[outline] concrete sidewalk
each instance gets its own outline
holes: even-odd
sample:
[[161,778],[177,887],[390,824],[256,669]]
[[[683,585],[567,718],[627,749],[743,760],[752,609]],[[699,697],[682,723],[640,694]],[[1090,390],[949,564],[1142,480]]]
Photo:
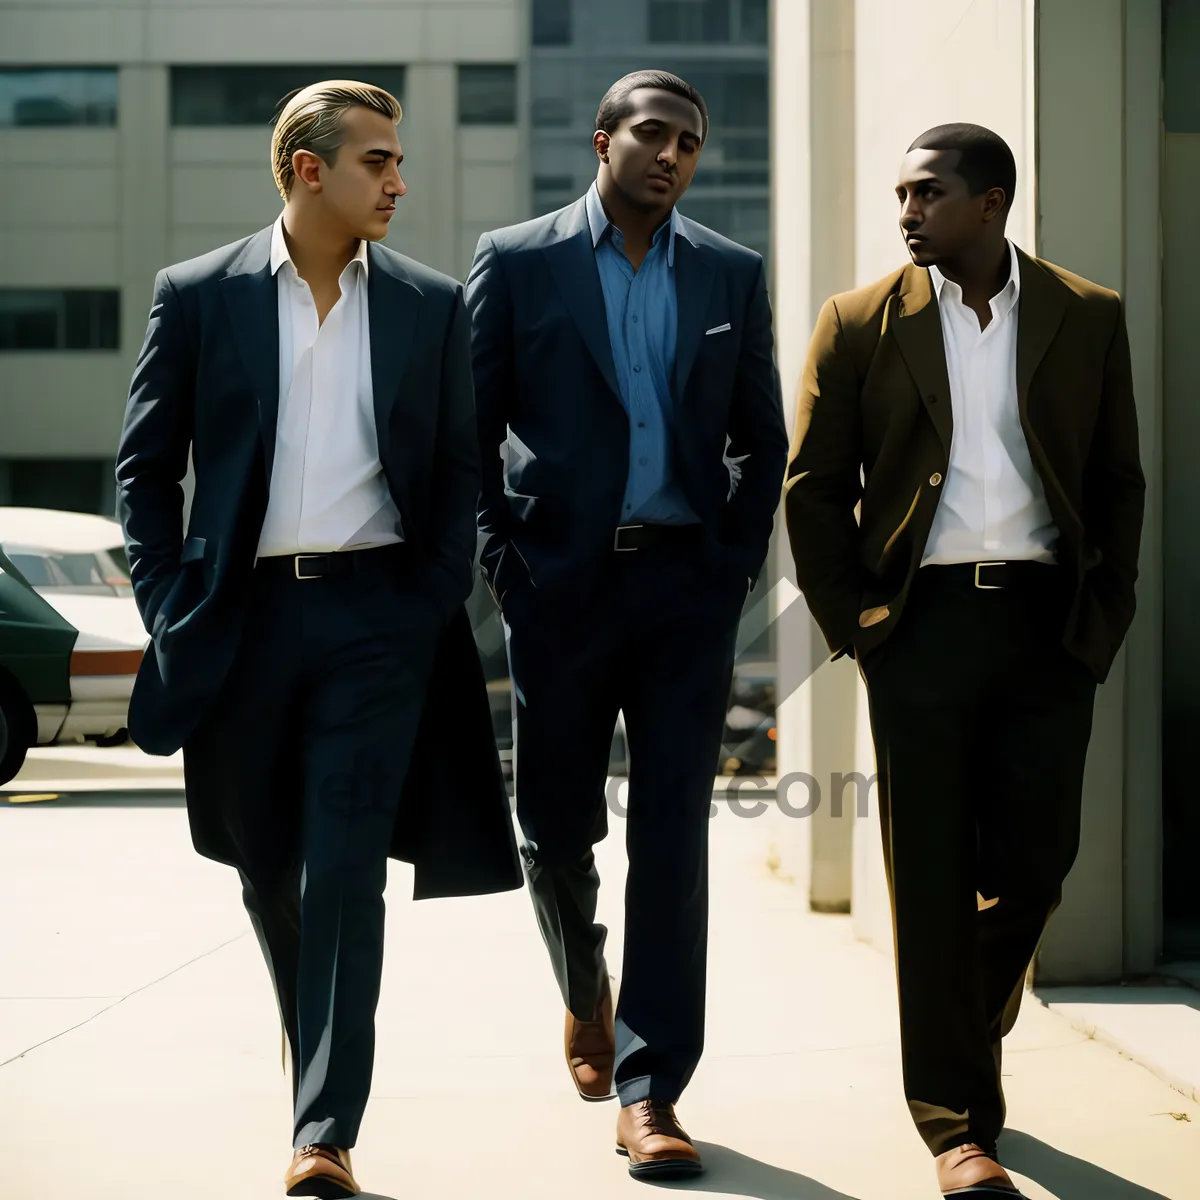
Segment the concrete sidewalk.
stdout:
[[[289,1155],[289,1091],[279,1064],[280,1038],[267,979],[231,873],[191,854],[182,806],[166,799],[100,798],[0,808],[0,910],[6,914],[0,973],[0,1147],[6,1163],[1,1195],[40,1200],[255,1200],[277,1196]],[[937,1195],[927,1154],[914,1133],[900,1094],[894,985],[889,961],[853,940],[848,918],[804,915],[797,894],[766,867],[770,815],[747,821],[720,806],[711,826],[713,853],[708,1048],[679,1114],[709,1162],[708,1174],[683,1190],[776,1200],[929,1200]],[[525,894],[412,904],[408,869],[395,864],[389,888],[389,931],[374,1092],[354,1161],[361,1182],[381,1197],[583,1198],[646,1195],[612,1151],[615,1105],[584,1106],[574,1096],[560,1052],[562,1009]],[[1001,1147],[1033,1200],[1196,1200],[1200,1195],[1200,1106],[1034,1001],[1007,1045],[1010,1131]],[[602,917],[613,928],[611,965],[619,977],[623,839],[618,819],[601,847]]]

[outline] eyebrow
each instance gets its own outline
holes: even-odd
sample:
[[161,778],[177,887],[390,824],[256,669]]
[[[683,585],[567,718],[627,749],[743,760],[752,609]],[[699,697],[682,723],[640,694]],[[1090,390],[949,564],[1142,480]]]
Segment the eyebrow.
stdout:
[[926,185],[933,184],[944,185],[944,182],[940,176],[932,175],[928,175],[909,181],[902,181],[896,185],[896,191],[907,190],[909,187],[916,188]]
[[403,163],[404,159],[403,151],[398,154],[388,149],[378,148],[380,149],[371,149],[364,152],[364,156],[378,156],[384,159],[396,158],[398,163]]
[[[636,129],[649,124],[655,124],[665,126],[670,126],[676,124],[669,119],[661,117],[649,116],[638,121],[631,123],[630,128]],[[681,128],[681,136],[691,136],[697,140],[701,140],[701,135],[693,130],[689,127],[685,126]]]

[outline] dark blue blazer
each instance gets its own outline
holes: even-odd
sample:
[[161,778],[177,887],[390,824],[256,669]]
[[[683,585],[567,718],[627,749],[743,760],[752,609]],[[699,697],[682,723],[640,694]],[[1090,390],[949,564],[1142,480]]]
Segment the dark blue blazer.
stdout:
[[[614,370],[605,307],[583,198],[561,211],[481,237],[467,287],[483,477],[479,519],[482,564],[495,596],[523,581],[564,597],[587,588],[613,546],[628,473],[629,429]],[[788,443],[773,349],[772,320],[761,256],[681,216],[674,266],[678,306],[677,354],[673,381],[674,427],[672,458],[674,472],[705,531],[706,561],[715,576],[757,578],[765,560],[786,467]],[[736,487],[726,460],[746,455]]]
[[[129,725],[133,739],[149,753],[168,754],[180,749],[217,696],[238,649],[272,470],[278,408],[278,299],[270,264],[271,227],[248,238],[158,273],[145,341],[135,369],[117,459],[117,497],[136,599],[151,640],[131,698]],[[472,589],[480,472],[469,350],[469,321],[459,283],[377,244],[368,244],[368,296],[374,404],[380,459],[420,581],[440,601],[447,615],[412,765],[393,851],[418,863],[417,894],[444,894],[521,885],[480,661],[463,604]],[[192,821],[200,853],[227,861],[218,819]],[[190,452],[195,487],[187,530],[182,527],[183,491]]]

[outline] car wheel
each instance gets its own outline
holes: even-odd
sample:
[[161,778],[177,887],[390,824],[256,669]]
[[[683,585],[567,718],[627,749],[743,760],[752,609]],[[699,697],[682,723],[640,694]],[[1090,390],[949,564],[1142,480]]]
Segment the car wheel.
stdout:
[[33,743],[36,735],[36,719],[28,700],[18,685],[7,677],[0,675],[0,785],[6,784],[17,775],[24,763],[27,751]]

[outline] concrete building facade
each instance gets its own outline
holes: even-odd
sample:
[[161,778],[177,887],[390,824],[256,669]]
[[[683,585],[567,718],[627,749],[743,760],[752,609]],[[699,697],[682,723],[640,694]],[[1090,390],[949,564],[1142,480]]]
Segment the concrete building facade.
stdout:
[[[905,261],[894,191],[896,171],[910,140],[930,126],[959,119],[984,124],[1006,137],[1017,158],[1020,179],[1008,233],[1021,247],[1121,292],[1126,306],[1148,492],[1136,621],[1109,681],[1100,689],[1086,778],[1083,847],[1037,961],[1042,982],[1110,980],[1145,973],[1200,951],[1194,866],[1198,832],[1185,762],[1200,703],[1200,656],[1193,612],[1198,577],[1193,525],[1200,503],[1194,468],[1200,435],[1191,394],[1196,368],[1194,269],[1200,267],[1191,217],[1200,164],[1200,75],[1200,4],[1186,0],[926,0],[914,24],[911,9],[882,0],[776,0],[772,11],[774,301],[788,418],[817,310],[828,295],[874,281]],[[826,651],[811,620],[787,620],[779,613],[779,663],[805,663],[793,692],[781,677],[780,774],[803,769],[819,778],[874,769],[864,690],[852,662],[818,664]],[[780,857],[814,908],[852,908],[860,935],[890,953],[892,936],[876,809],[849,804],[835,817],[827,806],[808,820],[779,822]],[[795,576],[782,538],[777,569],[782,580]],[[783,606],[803,603],[781,585],[776,594]]]

